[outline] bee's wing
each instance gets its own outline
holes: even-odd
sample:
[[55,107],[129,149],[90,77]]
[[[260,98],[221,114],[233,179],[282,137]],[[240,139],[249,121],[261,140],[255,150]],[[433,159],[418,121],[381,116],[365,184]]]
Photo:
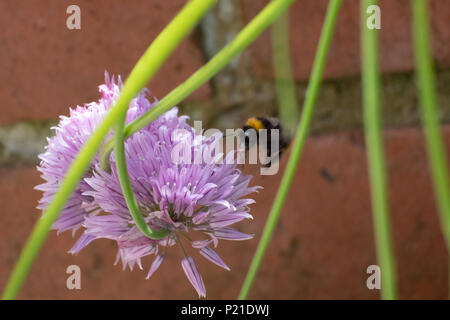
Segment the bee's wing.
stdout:
[[273,129],[279,129],[281,132],[281,122],[279,118],[274,117],[270,117],[266,119],[271,123]]

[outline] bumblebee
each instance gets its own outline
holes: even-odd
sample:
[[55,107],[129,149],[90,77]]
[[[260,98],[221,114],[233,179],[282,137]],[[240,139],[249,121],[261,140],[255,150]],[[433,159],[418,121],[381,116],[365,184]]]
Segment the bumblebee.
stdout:
[[[267,151],[267,157],[271,158],[277,154],[278,154],[278,158],[281,157],[282,153],[286,150],[290,143],[290,137],[284,132],[282,127],[281,122],[278,118],[270,117],[250,117],[242,128],[245,134],[245,149],[248,150],[254,145],[249,137],[249,130],[253,129],[256,133],[257,137],[257,143],[260,143],[259,133],[261,129],[267,129],[267,145],[265,146]],[[277,129],[279,134],[278,135],[279,142],[278,145],[278,150],[274,150],[275,154],[272,155],[272,143],[274,138],[272,136],[272,129]]]

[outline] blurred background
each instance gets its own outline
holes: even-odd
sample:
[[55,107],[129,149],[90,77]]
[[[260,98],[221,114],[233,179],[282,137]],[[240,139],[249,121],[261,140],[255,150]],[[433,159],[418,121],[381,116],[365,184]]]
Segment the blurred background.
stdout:
[[[68,115],[69,108],[99,99],[97,86],[103,83],[105,70],[125,78],[146,48],[186,1],[132,0],[70,0],[1,0],[0,5],[0,203],[0,287],[3,287],[40,212],[35,207],[42,194],[32,188],[42,182],[36,169],[37,158],[60,115]],[[273,239],[249,297],[256,299],[379,299],[379,291],[366,288],[367,267],[376,263],[364,139],[362,129],[359,40],[359,0],[344,0],[330,51],[323,84],[312,124],[312,133],[306,144],[295,179]],[[400,299],[448,298],[448,258],[438,219],[420,125],[411,38],[411,12],[408,0],[380,0],[382,25],[380,48],[384,103],[383,108],[391,217]],[[125,271],[113,264],[117,249],[112,241],[98,239],[75,257],[67,253],[75,240],[70,233],[58,235],[52,230],[18,298],[27,299],[197,299],[181,268],[179,250],[171,250],[164,264],[150,280],[144,280],[152,258],[144,259],[144,270]],[[270,33],[268,29],[241,55],[209,82],[180,104],[182,112],[197,120],[203,120],[204,127],[227,128],[240,127],[248,116],[277,114],[277,102],[274,82]],[[160,99],[192,74],[234,37],[239,31],[268,2],[251,0],[221,0],[194,31],[180,46],[148,85],[153,95]],[[200,257],[196,259],[204,279],[209,299],[233,299],[237,296],[255,249],[281,178],[282,170],[275,176],[259,176],[259,168],[246,166],[244,170],[255,175],[253,184],[265,187],[256,196],[252,210],[255,220],[239,223],[240,231],[256,234],[253,240],[241,242],[221,241],[218,251],[232,269],[229,273]],[[299,0],[290,8],[290,38],[293,72],[299,104],[302,103],[328,0]],[[438,82],[440,110],[447,150],[450,155],[450,17],[450,1],[429,0],[434,57]],[[66,7],[76,3],[81,9],[81,30],[68,30]],[[73,264],[81,267],[81,290],[68,290],[66,268]],[[287,161],[288,153],[280,160],[283,168]]]

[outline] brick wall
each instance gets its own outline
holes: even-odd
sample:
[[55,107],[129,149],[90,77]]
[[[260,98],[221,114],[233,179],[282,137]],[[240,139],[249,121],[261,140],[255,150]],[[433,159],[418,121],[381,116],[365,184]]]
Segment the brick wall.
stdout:
[[[125,77],[148,45],[182,6],[185,1],[53,0],[18,1],[6,0],[0,2],[0,82],[0,199],[2,206],[0,253],[0,288],[4,285],[26,239],[40,213],[34,208],[41,194],[32,188],[41,181],[34,167],[51,125],[71,107],[98,99],[97,86],[102,83],[104,70]],[[325,73],[326,77],[317,106],[312,129],[315,136],[309,139],[283,216],[252,294],[252,298],[378,298],[377,292],[367,290],[365,268],[375,261],[363,138],[361,131],[361,100],[359,74],[359,15],[358,0],[344,0]],[[409,0],[385,0],[380,2],[382,12],[381,49],[381,66],[383,73],[384,117],[390,185],[390,196],[399,272],[400,296],[404,298],[446,298],[448,289],[447,257],[437,218],[419,123],[413,67]],[[77,257],[66,254],[73,240],[69,234],[58,236],[52,232],[34,266],[20,298],[196,298],[182,273],[176,253],[172,255],[155,278],[144,282],[144,272],[125,272],[113,264],[116,248],[108,241],[95,242]],[[275,114],[277,109],[271,61],[270,33],[266,31],[230,65],[181,104],[182,110],[194,118],[220,128],[239,126],[249,114]],[[147,86],[160,99],[195,71],[227,43],[268,1],[242,0],[221,0],[205,18],[202,23],[180,46]],[[255,183],[264,186],[254,207],[255,222],[241,224],[243,229],[256,235],[255,240],[244,243],[222,243],[220,250],[233,269],[227,273],[198,259],[210,298],[234,298],[244,277],[280,179],[280,175],[274,177],[256,177]],[[326,0],[300,0],[290,10],[291,55],[299,102],[303,101],[307,81],[327,4]],[[450,118],[450,2],[433,0],[431,4],[434,57],[438,71],[438,86],[442,120],[445,125]],[[81,292],[68,291],[65,286],[65,268],[71,264],[79,264],[84,275]],[[82,16],[82,30],[67,30],[66,25],[66,7],[71,4],[79,4]],[[450,148],[450,128],[445,129],[445,138]],[[254,167],[245,169],[256,174]]]

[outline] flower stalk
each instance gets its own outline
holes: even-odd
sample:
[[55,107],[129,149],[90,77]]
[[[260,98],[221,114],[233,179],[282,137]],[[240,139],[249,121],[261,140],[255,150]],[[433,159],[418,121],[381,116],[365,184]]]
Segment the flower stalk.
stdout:
[[371,0],[363,0],[361,4],[360,10],[362,74],[364,126],[366,143],[373,216],[377,259],[382,272],[381,283],[381,294],[383,299],[396,299],[396,285],[395,264],[393,252],[389,218],[389,211],[387,193],[386,171],[385,164],[382,135],[381,102],[378,53],[378,29],[369,29],[366,25],[367,13],[366,11],[369,6],[376,5],[377,1]]
[[423,0],[412,0],[413,16],[413,34],[417,71],[417,75],[420,103],[420,108],[422,115],[422,122],[426,140],[426,145],[429,159],[435,193],[439,210],[441,226],[446,242],[447,248],[450,252],[450,190],[448,168],[443,139],[440,131],[438,113],[438,108],[435,79],[430,49],[428,13],[427,2]]
[[275,80],[279,109],[280,119],[283,124],[288,130],[290,134],[294,133],[298,123],[299,115],[295,85],[292,74],[292,69],[290,51],[290,41],[289,37],[290,33],[289,22],[289,11],[286,10],[273,25],[271,29],[272,55],[275,76]]
[[[431,48],[427,1],[421,0],[412,0],[413,26],[413,34],[415,58],[417,78],[419,94],[422,123],[425,135],[426,145],[430,166],[435,196],[437,202],[441,228],[445,239],[448,252],[450,252],[450,183],[444,144],[439,125],[438,108],[438,104],[436,92],[436,84],[431,52]],[[449,261],[449,275],[450,273],[450,259]]]
[[161,33],[150,46],[135,66],[124,86],[119,99],[115,105],[80,151],[66,175],[52,201],[46,210],[44,215],[36,224],[29,238],[9,279],[3,294],[3,299],[15,299],[29,271],[32,264],[43,244],[51,227],[54,223],[80,180],[109,131],[127,110],[129,103],[145,85],[159,68],[176,46],[213,4],[216,0],[191,0]]
[[[23,283],[35,258],[43,244],[50,229],[91,162],[110,129],[123,119],[130,101],[149,80],[163,62],[174,47],[209,8],[214,4],[215,0],[193,0],[188,3],[174,20],[169,24],[152,44],[136,65],[124,85],[123,90],[118,101],[82,148],[73,162],[52,201],[45,211],[44,217],[38,221],[15,267],[3,294],[3,299],[14,299]],[[295,0],[274,0],[266,6],[258,16],[254,18],[232,43],[225,48],[204,67],[197,71],[194,75],[173,91],[154,108],[144,116],[126,127],[124,133],[125,138],[138,131],[170,109],[217,73],[251,42]],[[102,167],[107,163],[109,168],[109,156],[116,140],[111,140],[102,145],[109,152],[102,152],[100,156]],[[236,237],[247,239],[246,235],[224,230],[220,233],[223,238]],[[121,177],[125,183],[125,191],[128,187],[126,183],[126,177]],[[129,197],[128,201],[133,207],[133,199]],[[139,213],[136,209],[134,213]]]
[[326,61],[330,44],[335,27],[338,14],[342,0],[330,0],[326,14],[309,82],[306,97],[304,102],[303,109],[290,156],[281,182],[260,240],[239,295],[237,299],[244,300],[247,298],[267,249],[271,239],[292,183],[309,129],[317,98],[320,88],[322,76]]
[[[209,80],[229,63],[236,56],[243,50],[264,30],[282,14],[295,0],[273,0],[254,18],[248,24],[234,39],[202,67],[184,82],[174,89],[159,102],[157,106],[125,127],[125,138],[127,138],[141,129],[180,102]],[[105,171],[109,166],[109,157],[114,145],[113,140],[109,140],[104,146],[100,154],[100,164]]]

